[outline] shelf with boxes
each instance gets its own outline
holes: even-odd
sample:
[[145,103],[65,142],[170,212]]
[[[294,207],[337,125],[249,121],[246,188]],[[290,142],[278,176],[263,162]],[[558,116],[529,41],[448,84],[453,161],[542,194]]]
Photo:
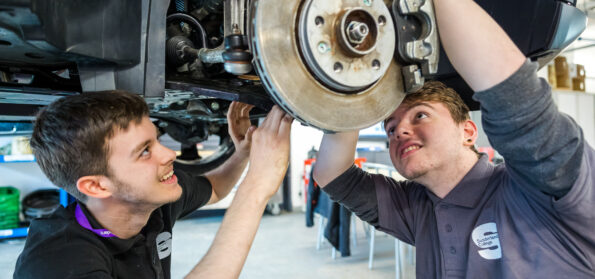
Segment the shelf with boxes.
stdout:
[[[53,202],[49,202],[54,199],[54,191],[50,189],[41,190],[34,192],[26,197],[21,204],[20,202],[19,191],[17,188],[10,186],[2,186],[0,189],[0,240],[5,239],[26,237],[28,233],[28,223],[35,217],[42,217],[51,214],[57,206],[62,206],[66,207],[74,199],[69,195],[61,188],[58,192],[59,205],[54,206]],[[26,217],[22,222],[20,216],[21,210]]]
[[28,144],[29,140],[28,136],[2,135],[0,139],[0,239],[21,238],[27,236],[29,223],[32,219],[47,216],[53,212],[60,205],[65,206],[72,201],[72,197],[52,184],[41,171]]
[[548,81],[552,88],[559,90],[570,90],[574,91],[585,92],[587,89],[585,85],[586,78],[586,74],[585,69],[583,65],[579,64],[568,63],[567,58],[563,56],[559,56],[555,58],[554,63],[550,63],[548,66]]
[[0,138],[0,163],[7,163],[30,162],[35,162],[35,159],[32,153],[32,151],[29,145],[29,138],[26,136],[5,136]]

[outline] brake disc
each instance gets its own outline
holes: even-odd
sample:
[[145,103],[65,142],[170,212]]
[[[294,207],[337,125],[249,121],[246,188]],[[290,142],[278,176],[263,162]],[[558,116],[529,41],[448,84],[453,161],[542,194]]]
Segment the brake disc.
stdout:
[[331,131],[346,131],[365,128],[377,123],[393,112],[405,96],[400,66],[393,58],[395,50],[395,31],[390,12],[382,0],[258,0],[252,2],[250,38],[255,67],[264,85],[275,101],[294,117],[304,124]]

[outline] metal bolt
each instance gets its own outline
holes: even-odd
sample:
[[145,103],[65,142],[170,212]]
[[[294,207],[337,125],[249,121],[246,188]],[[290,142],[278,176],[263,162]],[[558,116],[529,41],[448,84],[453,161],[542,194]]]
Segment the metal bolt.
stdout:
[[359,44],[363,42],[368,34],[369,34],[369,27],[364,23],[356,21],[353,21],[348,24],[347,31],[348,39],[351,43],[355,44]]
[[325,53],[329,51],[330,49],[330,48],[327,43],[323,42],[320,42],[318,45],[318,51],[321,53]]
[[372,0],[363,0],[364,5],[369,6],[373,5],[372,4]]

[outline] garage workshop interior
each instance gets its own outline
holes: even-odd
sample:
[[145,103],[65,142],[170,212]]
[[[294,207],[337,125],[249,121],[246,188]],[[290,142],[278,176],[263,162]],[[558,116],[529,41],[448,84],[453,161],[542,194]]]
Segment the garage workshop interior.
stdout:
[[[1,278],[107,278],[480,278],[524,278],[528,274],[564,274],[570,278],[595,278],[595,210],[595,150],[595,0],[100,0],[0,0],[0,271]],[[143,143],[127,157],[135,142]]]

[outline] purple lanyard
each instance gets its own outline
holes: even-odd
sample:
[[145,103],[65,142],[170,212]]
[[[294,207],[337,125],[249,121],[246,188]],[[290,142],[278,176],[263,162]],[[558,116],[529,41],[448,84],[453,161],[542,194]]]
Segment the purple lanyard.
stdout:
[[105,229],[93,229],[90,224],[87,218],[80,207],[80,206],[77,202],[77,205],[75,211],[75,217],[78,223],[83,227],[98,235],[98,236],[107,238],[110,237],[117,237],[116,235],[112,234],[109,230]]

